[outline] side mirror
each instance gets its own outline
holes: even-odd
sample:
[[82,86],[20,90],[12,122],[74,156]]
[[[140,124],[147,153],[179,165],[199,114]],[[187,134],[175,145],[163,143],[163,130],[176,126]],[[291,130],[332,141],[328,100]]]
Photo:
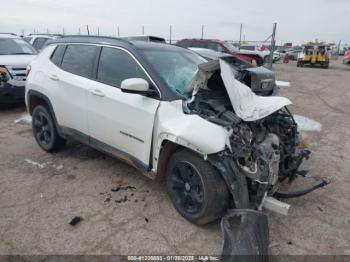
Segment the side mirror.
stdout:
[[145,80],[141,78],[128,78],[130,79],[126,79],[121,82],[121,88],[122,92],[134,94],[137,94],[149,96],[153,96],[159,93],[156,92],[158,91],[149,88],[149,83]]

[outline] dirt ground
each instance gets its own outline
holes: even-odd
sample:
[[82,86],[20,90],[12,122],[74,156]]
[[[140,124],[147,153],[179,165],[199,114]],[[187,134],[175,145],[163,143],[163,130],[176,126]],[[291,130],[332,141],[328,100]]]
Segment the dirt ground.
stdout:
[[[185,220],[175,211],[166,192],[163,181],[152,181],[142,176],[138,171],[122,162],[75,142],[70,142],[61,152],[53,154],[46,153],[39,148],[34,139],[29,125],[23,125],[13,122],[25,113],[25,107],[0,108],[0,254],[220,254],[222,247],[221,233],[218,222],[204,227],[198,227]],[[313,153],[312,158],[302,166],[313,176],[330,178],[331,182],[328,186],[303,197],[286,200],[292,207],[287,217],[269,213],[270,239],[270,254],[350,254],[350,77],[350,67],[343,66],[340,61],[332,62],[329,69],[311,68],[297,68],[295,63],[274,65],[278,80],[291,81],[291,87],[282,88],[279,93],[293,100],[292,112],[312,119],[322,124],[322,131],[302,132]],[[114,192],[110,191],[121,177],[125,183],[136,188]],[[316,182],[311,179],[304,181],[300,178],[289,189],[296,189]],[[84,219],[74,227],[68,224],[75,215]]]

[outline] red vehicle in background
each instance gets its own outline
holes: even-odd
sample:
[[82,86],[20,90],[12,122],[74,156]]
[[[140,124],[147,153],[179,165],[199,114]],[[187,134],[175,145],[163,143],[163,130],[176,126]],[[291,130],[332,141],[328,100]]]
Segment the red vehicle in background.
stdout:
[[350,50],[349,50],[345,52],[343,60],[343,64],[350,66]]
[[176,45],[181,47],[188,48],[192,47],[195,48],[201,48],[210,49],[219,52],[230,54],[235,56],[243,60],[252,64],[256,63],[257,66],[262,66],[264,63],[264,59],[259,56],[260,55],[254,54],[247,54],[243,53],[236,47],[233,44],[226,41],[215,40],[209,39],[184,39],[177,42]]

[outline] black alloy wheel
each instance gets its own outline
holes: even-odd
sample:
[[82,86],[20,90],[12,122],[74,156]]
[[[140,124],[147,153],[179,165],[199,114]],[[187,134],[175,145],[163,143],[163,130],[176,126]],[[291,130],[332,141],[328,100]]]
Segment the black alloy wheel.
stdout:
[[32,127],[34,136],[36,140],[40,147],[46,151],[51,152],[57,150],[61,148],[65,145],[66,140],[60,137],[57,131],[52,117],[48,109],[44,106],[39,106],[35,107],[33,111],[32,118]]
[[202,156],[192,151],[183,148],[176,151],[171,157],[167,164],[166,177],[167,190],[172,201],[175,207],[180,214],[188,220],[193,223],[200,225],[206,224],[220,218],[228,208],[230,199],[230,194],[225,182],[218,170],[211,165],[208,161],[204,160]]

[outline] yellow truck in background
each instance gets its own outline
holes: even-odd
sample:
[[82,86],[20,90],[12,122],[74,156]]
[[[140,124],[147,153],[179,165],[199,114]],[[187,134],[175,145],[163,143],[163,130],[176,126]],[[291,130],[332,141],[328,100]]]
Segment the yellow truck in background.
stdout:
[[317,65],[319,65],[324,68],[328,68],[329,66],[329,56],[328,52],[330,49],[330,45],[322,43],[310,43],[303,45],[303,49],[301,53],[298,54],[297,67],[302,67],[306,64],[308,64],[312,66]]

